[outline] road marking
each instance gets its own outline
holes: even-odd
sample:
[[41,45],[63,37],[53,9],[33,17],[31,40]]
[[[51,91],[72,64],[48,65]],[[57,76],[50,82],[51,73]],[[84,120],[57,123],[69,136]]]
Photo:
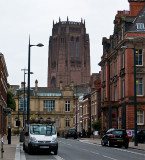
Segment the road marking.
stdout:
[[64,160],[62,157],[58,156],[53,156],[57,159],[55,160]]
[[89,142],[87,141],[89,140],[80,140],[80,142],[93,145],[97,146],[101,146],[99,144],[95,143],[96,144]]
[[135,154],[145,156],[145,154],[140,153],[136,152],[130,151],[127,150],[114,148],[114,149],[126,152]]
[[21,150],[19,151],[21,151],[21,155],[20,160],[26,160],[25,153],[23,149],[23,146],[21,146]]
[[20,160],[20,144],[17,144],[16,146],[15,159],[16,160]]
[[99,153],[91,151],[91,153],[99,155]]
[[102,155],[103,157],[114,160],[118,160],[104,155]]

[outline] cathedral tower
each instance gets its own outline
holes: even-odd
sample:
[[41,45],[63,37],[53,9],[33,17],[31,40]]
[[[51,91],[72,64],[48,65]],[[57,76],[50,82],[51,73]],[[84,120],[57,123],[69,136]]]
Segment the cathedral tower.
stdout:
[[48,87],[59,87],[60,82],[62,82],[63,86],[68,85],[70,85],[73,80],[74,84],[78,84],[82,83],[89,82],[90,78],[90,53],[89,36],[90,35],[86,34],[85,21],[83,23],[82,19],[81,22],[73,22],[68,20],[68,18],[67,17],[67,21],[61,21],[59,17],[59,22],[55,24],[53,23],[52,36],[50,36],[49,43],[48,67]]

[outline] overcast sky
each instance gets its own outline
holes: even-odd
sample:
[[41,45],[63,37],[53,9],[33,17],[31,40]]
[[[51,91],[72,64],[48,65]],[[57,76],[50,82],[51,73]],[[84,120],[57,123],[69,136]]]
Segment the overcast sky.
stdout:
[[[39,87],[47,87],[47,79],[48,57],[48,48],[49,38],[52,34],[53,19],[55,23],[59,21],[59,16],[61,19],[61,21],[66,21],[68,16],[69,20],[72,21],[80,22],[82,18],[86,23],[86,31],[90,37],[90,45],[91,67],[91,73],[95,73],[99,72],[100,68],[98,64],[101,59],[103,49],[102,48],[102,37],[108,37],[113,34],[114,25],[113,21],[118,10],[129,10],[129,5],[128,0],[0,0],[0,51],[4,56],[6,62],[7,68],[9,74],[8,81],[11,85],[20,85],[23,80],[24,82],[24,73],[20,69],[27,68],[28,64],[28,50],[29,34],[31,39],[31,44],[36,45],[34,44],[43,43],[44,47],[41,48],[37,47],[31,47],[31,71],[35,73],[31,77],[31,86],[35,86],[35,81],[37,78]],[[26,83],[27,81],[27,74],[26,76]]]

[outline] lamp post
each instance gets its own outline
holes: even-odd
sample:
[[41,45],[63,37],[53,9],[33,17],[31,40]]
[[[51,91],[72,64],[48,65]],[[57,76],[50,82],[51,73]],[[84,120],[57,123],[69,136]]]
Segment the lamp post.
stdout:
[[30,36],[29,38],[28,52],[28,81],[27,94],[27,123],[29,123],[30,113],[30,49],[32,46],[43,47],[44,45],[40,43],[36,45],[31,45],[30,42]]
[[135,137],[134,145],[137,146],[138,145],[137,138],[137,107],[136,92],[136,52],[135,48],[127,48],[127,46],[123,46],[120,48],[125,49],[133,49],[134,55],[134,123]]
[[24,71],[24,93],[23,106],[23,132],[24,130],[24,124],[25,126],[24,119],[25,119],[24,116],[25,104],[25,77],[26,71],[29,69],[21,69],[21,71]]

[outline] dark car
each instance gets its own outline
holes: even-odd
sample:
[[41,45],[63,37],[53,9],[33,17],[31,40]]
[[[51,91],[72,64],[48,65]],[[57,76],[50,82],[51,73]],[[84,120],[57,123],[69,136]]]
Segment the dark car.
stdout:
[[137,138],[139,143],[144,143],[145,141],[145,130],[140,130],[137,134]]
[[127,135],[126,130],[122,129],[116,129],[112,128],[114,129],[109,129],[102,138],[101,143],[102,146],[107,146],[105,145],[112,146],[116,145],[120,147],[125,146],[123,147],[128,148],[129,144],[129,137]]
[[75,129],[71,129],[67,130],[65,134],[65,138],[74,137],[72,138],[77,139],[78,138],[77,133]]

